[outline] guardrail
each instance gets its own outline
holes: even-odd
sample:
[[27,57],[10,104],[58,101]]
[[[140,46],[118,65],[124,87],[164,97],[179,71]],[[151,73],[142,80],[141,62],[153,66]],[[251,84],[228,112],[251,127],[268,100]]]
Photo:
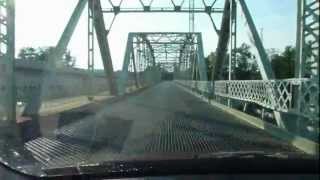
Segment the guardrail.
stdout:
[[222,98],[238,100],[257,104],[265,108],[282,112],[295,114],[306,118],[317,123],[319,122],[319,83],[314,79],[285,79],[283,80],[257,80],[235,81],[217,81],[213,82],[193,81],[185,81],[181,80],[175,81],[182,85],[190,88],[210,98]]

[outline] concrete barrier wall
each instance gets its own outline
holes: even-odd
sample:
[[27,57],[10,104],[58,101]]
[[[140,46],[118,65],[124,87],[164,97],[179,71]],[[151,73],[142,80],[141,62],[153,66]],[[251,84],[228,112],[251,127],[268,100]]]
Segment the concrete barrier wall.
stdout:
[[106,77],[100,76],[91,76],[87,73],[79,73],[77,74],[61,72],[55,72],[50,75],[45,74],[41,72],[36,73],[34,72],[19,71],[16,73],[16,77],[17,95],[18,99],[22,100],[29,97],[34,95],[35,91],[37,92],[41,92],[44,99],[52,99],[56,98],[69,97],[83,95],[92,94],[109,90]]
[[[69,68],[51,70],[50,74],[45,70],[46,66],[42,63],[31,61],[27,61],[17,60],[16,64],[15,75],[16,79],[17,99],[19,101],[23,101],[34,96],[40,92],[44,100],[74,96],[95,94],[99,92],[107,91],[109,88],[107,82],[107,78],[102,74],[98,75],[98,74],[91,75],[84,70]],[[6,73],[0,70],[0,104],[4,104],[4,96],[6,95],[6,91],[8,83],[6,81]],[[5,65],[0,62],[0,67]]]

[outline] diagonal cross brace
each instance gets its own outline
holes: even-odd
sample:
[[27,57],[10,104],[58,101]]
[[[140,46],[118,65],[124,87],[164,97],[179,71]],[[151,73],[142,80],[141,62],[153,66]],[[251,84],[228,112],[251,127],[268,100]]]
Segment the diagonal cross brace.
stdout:
[[[111,94],[116,95],[118,94],[117,86],[115,77],[114,72],[112,60],[108,41],[107,37],[108,33],[108,32],[105,28],[105,24],[101,6],[100,0],[90,0],[89,2],[89,6],[90,8],[94,7],[93,13],[94,11],[94,25],[97,37],[101,55],[105,72],[108,79],[108,81],[110,88]],[[92,7],[91,3],[95,3]]]
[[79,1],[71,17],[68,22],[67,26],[65,27],[64,31],[57,44],[54,50],[54,51],[49,54],[48,61],[49,61],[44,68],[44,73],[40,88],[36,91],[33,92],[33,96],[26,102],[26,107],[23,113],[24,115],[29,116],[37,115],[41,106],[42,99],[42,95],[48,88],[48,78],[52,77],[52,67],[58,59],[61,59],[68,45],[81,16],[82,13],[86,5],[88,0],[79,0]]
[[[259,56],[260,57],[257,62],[263,80],[269,80],[275,78],[269,58],[266,52],[255,25],[248,8],[246,4],[245,0],[238,0],[244,14],[250,30],[254,40],[255,46],[257,48]],[[230,28],[229,23],[231,19],[230,14],[230,0],[226,0],[225,4],[223,17],[221,25],[221,28],[217,50],[217,61],[212,76],[212,80],[217,80],[221,79],[222,67],[226,58],[227,52],[228,44],[230,40]],[[280,112],[274,111],[275,118],[279,127],[285,128],[285,124],[282,120]],[[268,91],[271,97],[273,95],[273,90],[269,89]],[[275,101],[273,98],[274,103],[275,105]]]

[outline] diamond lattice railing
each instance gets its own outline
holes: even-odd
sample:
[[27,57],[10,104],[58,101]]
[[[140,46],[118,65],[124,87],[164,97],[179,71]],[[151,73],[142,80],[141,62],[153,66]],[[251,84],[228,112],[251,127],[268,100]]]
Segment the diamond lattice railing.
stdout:
[[[258,80],[236,81],[216,81],[214,82],[212,94],[218,99],[224,98],[229,99],[233,99],[258,104],[266,108],[286,113],[293,113],[305,117],[314,122],[319,122],[319,89],[318,82],[312,79],[286,79],[284,80]],[[177,81],[178,83],[207,94],[210,90],[211,84],[210,82],[200,81],[197,82],[193,81]],[[295,91],[300,91],[303,93],[298,97],[295,96]]]

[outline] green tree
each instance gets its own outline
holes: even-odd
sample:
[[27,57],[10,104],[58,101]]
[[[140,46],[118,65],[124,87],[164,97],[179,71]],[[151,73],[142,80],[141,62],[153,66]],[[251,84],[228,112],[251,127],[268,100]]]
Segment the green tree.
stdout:
[[70,67],[74,67],[75,65],[75,61],[76,61],[75,57],[71,56],[71,52],[68,50],[69,51],[65,51],[67,52],[65,53],[62,61],[64,66]]
[[38,54],[37,58],[38,60],[44,62],[48,61],[48,58],[51,52],[52,54],[54,50],[54,47],[41,47],[43,48],[38,48],[38,52],[37,56]]
[[[256,58],[250,50],[251,48],[250,46],[244,43],[240,47],[236,49],[236,62],[234,62],[232,70],[232,79],[241,80],[261,79],[260,73],[256,62]],[[211,80],[213,71],[214,71],[216,59],[216,54],[217,53],[213,52],[206,58],[205,57],[205,61],[207,65],[208,79]],[[222,67],[222,78],[227,80],[228,79],[229,59],[230,54],[227,54],[224,63]]]
[[18,54],[18,58],[23,59],[27,59],[32,60],[36,59],[37,55],[37,53],[36,49],[35,49],[31,47],[25,47],[27,48],[22,48]]
[[248,45],[244,43],[240,46],[240,47],[236,49],[236,62],[234,63],[235,67],[233,67],[233,78],[237,80],[248,80],[261,79],[260,73],[257,64],[257,60],[254,54],[250,51],[251,47]]
[[[40,47],[36,49],[35,49],[31,47],[27,47],[21,49],[18,55],[18,58],[22,60],[34,60],[44,62],[48,61],[49,55],[54,52],[54,47]],[[55,63],[57,67],[74,67],[76,59],[71,54],[69,50],[64,53],[62,58],[57,62]]]
[[216,54],[213,52],[211,52],[209,56],[205,58],[205,62],[207,66],[207,72],[208,80],[211,80],[212,79],[212,75],[214,70],[214,66],[216,61]]
[[275,74],[276,79],[280,79],[293,78],[294,76],[294,70],[295,68],[294,63],[296,51],[294,47],[290,46],[287,46],[283,52],[279,54],[275,54],[271,55],[271,62],[273,70]]

